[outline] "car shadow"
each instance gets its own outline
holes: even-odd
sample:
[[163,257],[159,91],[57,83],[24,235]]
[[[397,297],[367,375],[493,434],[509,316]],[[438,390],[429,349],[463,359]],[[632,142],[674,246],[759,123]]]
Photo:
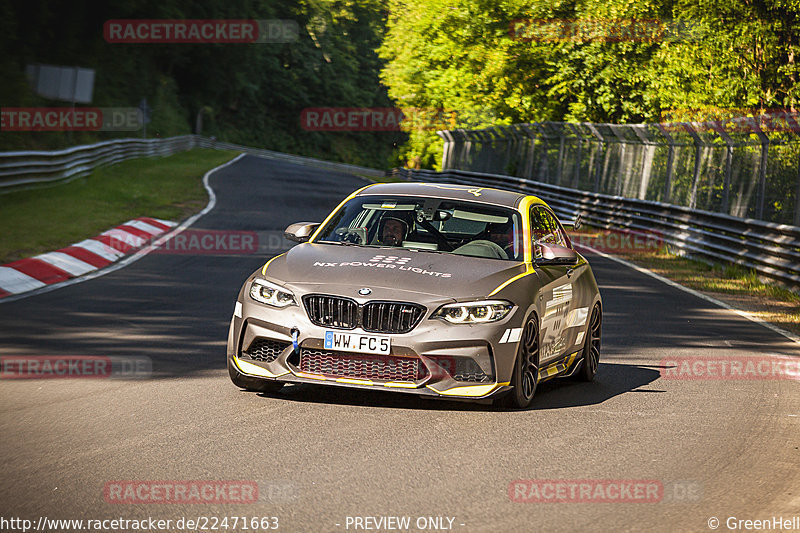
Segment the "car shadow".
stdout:
[[351,389],[332,386],[300,384],[287,385],[276,393],[259,393],[260,397],[287,400],[292,402],[364,407],[440,411],[484,411],[489,412],[543,410],[601,404],[607,400],[626,393],[643,392],[659,393],[664,391],[653,389],[642,389],[661,377],[657,366],[601,362],[593,382],[583,383],[567,379],[555,379],[540,385],[531,408],[523,410],[508,409],[492,405],[490,400],[458,400],[419,396],[391,391],[374,391],[366,389]]

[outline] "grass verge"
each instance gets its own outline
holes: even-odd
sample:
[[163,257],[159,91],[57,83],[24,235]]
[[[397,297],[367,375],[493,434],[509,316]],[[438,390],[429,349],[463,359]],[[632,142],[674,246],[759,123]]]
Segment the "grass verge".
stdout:
[[179,221],[200,210],[207,204],[208,198],[202,183],[202,176],[209,170],[235,157],[235,152],[197,149],[165,157],[136,159],[97,169],[89,176],[58,186],[0,194],[0,227],[5,229],[0,233],[0,264],[58,249],[100,233],[133,218],[147,216],[175,221]]

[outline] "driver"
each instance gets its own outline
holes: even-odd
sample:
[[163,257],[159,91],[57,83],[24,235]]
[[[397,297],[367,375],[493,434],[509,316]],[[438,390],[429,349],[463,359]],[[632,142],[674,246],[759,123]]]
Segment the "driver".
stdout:
[[401,246],[408,230],[408,226],[406,222],[398,218],[390,217],[382,219],[382,226],[380,234],[380,243],[389,246]]

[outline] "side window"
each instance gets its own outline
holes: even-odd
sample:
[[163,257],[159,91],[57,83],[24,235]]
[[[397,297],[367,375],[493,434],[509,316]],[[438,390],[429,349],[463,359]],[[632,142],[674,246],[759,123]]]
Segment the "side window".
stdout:
[[543,212],[545,217],[550,220],[550,227],[553,228],[554,233],[557,239],[557,244],[566,247],[571,248],[571,242],[562,225],[558,221],[552,212],[543,208],[539,208]]
[[535,206],[531,208],[531,222],[532,240],[534,244],[534,257],[541,257],[541,252],[538,243],[553,244],[569,247],[569,240],[555,217],[546,209],[540,206]]

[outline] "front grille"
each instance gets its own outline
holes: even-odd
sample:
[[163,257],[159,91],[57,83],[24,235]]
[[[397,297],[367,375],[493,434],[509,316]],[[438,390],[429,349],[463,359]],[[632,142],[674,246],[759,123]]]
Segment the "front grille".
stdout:
[[365,305],[362,312],[362,326],[365,331],[385,333],[407,333],[415,327],[425,312],[425,307],[415,304],[391,302],[373,302]]
[[242,355],[249,357],[251,359],[263,362],[272,362],[292,343],[263,338],[257,338],[253,340],[248,348]]
[[366,331],[378,333],[393,334],[407,333],[414,329],[425,314],[426,308],[417,304],[401,302],[370,302],[362,306],[358,305],[354,300],[337,296],[319,295],[308,295],[303,298],[306,311],[312,323],[319,326],[343,329],[351,329],[360,326]]
[[355,328],[358,324],[359,306],[355,301],[345,298],[332,296],[316,295],[310,295],[303,298],[309,318],[312,322],[318,326],[339,328],[344,329],[350,329]]
[[471,382],[482,383],[489,382],[490,378],[482,371],[471,373],[465,373],[467,372],[458,373],[452,376],[454,380],[464,382]]
[[360,354],[312,349],[305,349],[301,349],[299,368],[303,371],[327,376],[388,381],[416,381],[425,377],[427,370],[418,358]]

